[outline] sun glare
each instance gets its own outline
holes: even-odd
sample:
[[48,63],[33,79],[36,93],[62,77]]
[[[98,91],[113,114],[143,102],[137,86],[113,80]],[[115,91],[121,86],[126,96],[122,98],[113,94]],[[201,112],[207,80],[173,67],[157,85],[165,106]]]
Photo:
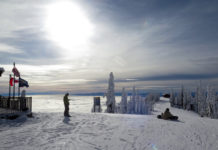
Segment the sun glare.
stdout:
[[71,2],[68,2],[64,1],[66,2],[61,2],[52,4],[47,7],[47,16],[45,22],[46,31],[48,34],[48,38],[53,41],[57,44],[64,49],[67,54],[68,57],[73,56],[78,56],[82,55],[87,52],[87,44],[89,40],[93,33],[93,26],[88,19],[83,11],[75,4]]

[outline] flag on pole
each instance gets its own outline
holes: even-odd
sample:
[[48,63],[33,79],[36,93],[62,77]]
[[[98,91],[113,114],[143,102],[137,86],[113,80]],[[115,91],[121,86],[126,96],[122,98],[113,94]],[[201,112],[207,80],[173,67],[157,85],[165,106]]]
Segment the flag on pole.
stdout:
[[3,69],[5,68],[0,68],[0,78],[2,74],[5,70]]
[[[9,81],[11,87],[12,85],[13,87],[14,79],[15,78],[10,78],[10,83]],[[19,81],[15,79],[15,83],[18,83]]]
[[23,86],[28,87],[29,87],[29,85],[27,81],[21,78],[19,78],[19,87],[25,87]]
[[13,67],[12,71],[16,77],[20,77],[20,74],[16,67],[14,65],[14,69]]

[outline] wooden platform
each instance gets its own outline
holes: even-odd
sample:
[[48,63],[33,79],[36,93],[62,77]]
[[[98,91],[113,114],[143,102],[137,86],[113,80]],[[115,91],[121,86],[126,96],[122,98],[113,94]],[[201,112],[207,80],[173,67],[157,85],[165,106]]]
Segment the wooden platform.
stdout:
[[20,111],[8,109],[2,108],[0,108],[0,117],[5,116],[9,116],[15,114],[20,114]]

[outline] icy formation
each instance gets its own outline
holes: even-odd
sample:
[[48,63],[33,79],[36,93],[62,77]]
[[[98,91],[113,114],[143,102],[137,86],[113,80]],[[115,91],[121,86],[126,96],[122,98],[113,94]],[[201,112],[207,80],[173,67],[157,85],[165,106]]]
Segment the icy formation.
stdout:
[[125,88],[123,88],[122,91],[122,96],[118,111],[118,113],[123,113],[121,114],[127,113],[127,94],[125,90]]
[[123,88],[122,93],[122,97],[121,102],[116,105],[115,99],[114,82],[114,77],[112,71],[110,74],[108,85],[108,89],[106,94],[106,104],[107,108],[105,112],[112,113],[120,113],[125,114],[123,113],[134,114],[150,114],[153,109],[155,102],[159,100],[159,95],[150,94],[145,98],[139,95],[139,91],[136,91],[135,87],[133,87],[132,94],[129,101],[127,101],[127,95],[125,91],[125,88]]
[[210,86],[206,87],[208,88],[203,88],[201,84],[201,82],[197,87],[195,92],[195,96],[192,96],[191,91],[187,89],[184,89],[183,85],[180,92],[176,93],[173,91],[171,92],[171,96],[170,100],[171,106],[185,109],[190,110],[192,110],[196,112],[201,116],[208,116],[212,118],[218,118],[218,96],[217,96],[214,88]]
[[207,89],[207,98],[206,100],[207,104],[208,108],[207,106],[208,110],[207,110],[208,112],[208,116],[211,116],[211,118],[218,118],[218,96],[216,96],[216,93],[214,88],[210,86],[208,86]]
[[135,106],[136,96],[136,92],[135,87],[134,85],[132,92],[132,96],[131,94],[130,101],[128,103],[127,109],[127,113],[129,113],[134,114],[135,112]]
[[151,112],[153,109],[154,104],[159,100],[159,96],[158,94],[154,95],[156,94],[150,94],[144,98],[145,97],[140,96],[138,90],[136,93],[135,87],[133,87],[132,96],[130,98],[129,102],[127,104],[127,113],[132,114],[151,114]]
[[115,99],[114,84],[114,77],[112,71],[110,74],[108,85],[108,89],[106,95],[107,100],[106,102],[107,108],[106,112],[110,113],[114,113],[115,111]]

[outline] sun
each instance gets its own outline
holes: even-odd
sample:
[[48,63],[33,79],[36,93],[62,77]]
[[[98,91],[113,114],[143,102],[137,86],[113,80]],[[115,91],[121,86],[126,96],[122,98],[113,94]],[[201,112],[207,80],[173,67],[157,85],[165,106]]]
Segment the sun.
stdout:
[[46,8],[46,12],[45,27],[47,34],[48,38],[57,44],[62,48],[64,49],[67,54],[68,52],[67,56],[71,56],[70,53],[74,56],[79,56],[87,52],[87,44],[90,38],[93,34],[93,26],[92,24],[87,17],[80,7],[73,3],[72,2],[64,1],[65,2],[60,2],[52,4],[51,4]]

